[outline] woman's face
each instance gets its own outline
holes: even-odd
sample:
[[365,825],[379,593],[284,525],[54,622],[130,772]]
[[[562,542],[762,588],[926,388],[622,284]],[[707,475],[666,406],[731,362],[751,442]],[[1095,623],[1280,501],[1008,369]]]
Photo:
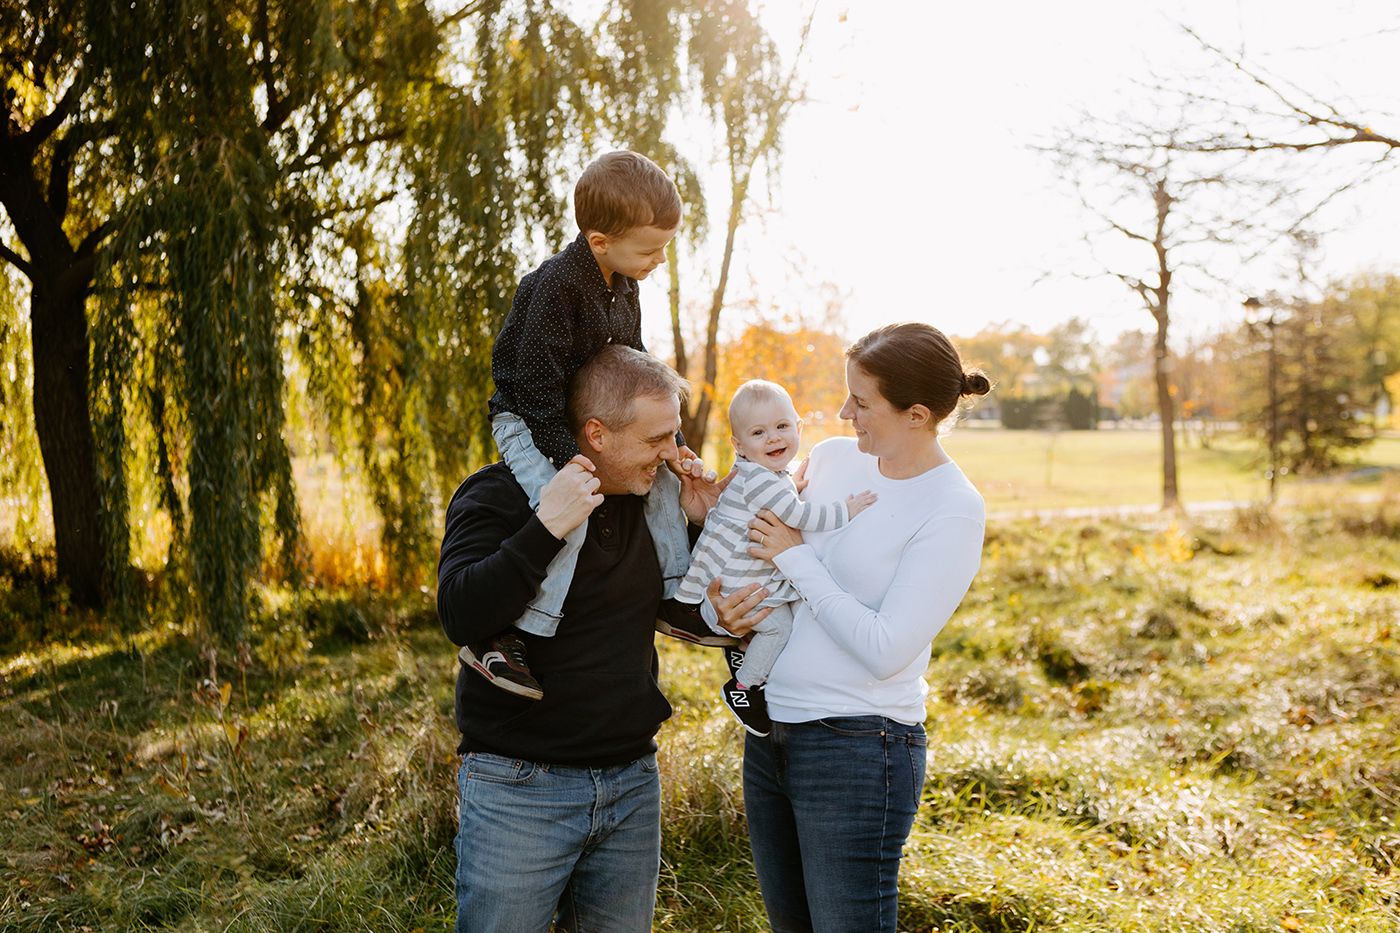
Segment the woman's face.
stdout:
[[855,429],[859,451],[878,456],[889,456],[907,436],[909,428],[908,418],[882,395],[874,378],[853,361],[847,361],[848,396],[839,414],[840,419],[851,421]]

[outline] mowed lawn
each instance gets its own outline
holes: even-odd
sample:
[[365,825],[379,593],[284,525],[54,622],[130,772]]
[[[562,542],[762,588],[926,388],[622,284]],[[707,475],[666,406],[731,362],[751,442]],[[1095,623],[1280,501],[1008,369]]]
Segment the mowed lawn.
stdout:
[[[1161,434],[1151,429],[1048,432],[1016,431],[962,424],[945,441],[945,448],[985,496],[989,512],[1094,507],[1152,506],[1162,502]],[[1178,434],[1178,492],[1183,503],[1258,502],[1267,498],[1267,457],[1254,442],[1232,435],[1214,437],[1209,448],[1202,448],[1194,435],[1185,440]],[[1373,471],[1363,476],[1304,480],[1283,476],[1278,493],[1285,500],[1305,500],[1376,491],[1381,476]],[[1400,468],[1400,437],[1386,435],[1361,451],[1350,473],[1372,466]]]
[[[1035,512],[1055,509],[1157,507],[1162,501],[1161,435],[1157,427],[1079,431],[1014,431],[975,422],[963,422],[944,439],[944,447],[983,494],[989,513]],[[1183,504],[1263,502],[1268,498],[1267,454],[1256,441],[1234,434],[1215,434],[1203,448],[1196,430],[1177,433],[1178,493]],[[1287,474],[1280,478],[1278,495],[1284,502],[1311,503],[1378,492],[1385,475],[1400,472],[1400,434],[1391,433],[1352,454],[1350,464],[1334,476],[1302,479]],[[807,427],[802,436],[801,456],[828,436],[854,436],[847,424]],[[729,442],[712,434],[705,447],[706,460],[727,467],[733,455],[720,456],[719,441]]]

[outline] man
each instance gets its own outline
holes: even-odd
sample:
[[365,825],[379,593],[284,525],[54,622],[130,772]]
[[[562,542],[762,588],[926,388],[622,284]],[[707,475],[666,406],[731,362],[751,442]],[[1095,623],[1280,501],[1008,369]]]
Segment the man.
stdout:
[[[656,683],[658,664],[653,639],[662,592],[661,572],[643,511],[658,470],[676,460],[680,404],[688,385],[667,366],[632,348],[613,344],[595,355],[574,378],[567,415],[581,451],[542,490],[537,511],[503,462],[484,467],[460,485],[449,506],[439,568],[438,611],[446,634],[459,647],[489,638],[512,624],[534,596],[566,533],[587,522],[587,531],[556,635],[548,639],[522,634],[545,697],[536,701],[497,689],[463,665],[456,684],[456,718],[462,732],[457,887],[459,933],[533,933],[550,929],[640,933],[651,930],[660,857],[660,788],[654,734],[672,710]],[[686,517],[697,525],[719,496],[719,484],[683,473],[681,498]]]

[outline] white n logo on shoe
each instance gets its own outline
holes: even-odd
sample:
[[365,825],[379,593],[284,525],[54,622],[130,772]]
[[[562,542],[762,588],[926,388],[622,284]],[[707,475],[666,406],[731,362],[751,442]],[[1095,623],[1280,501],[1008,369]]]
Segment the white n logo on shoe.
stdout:
[[494,675],[489,672],[489,665],[494,661],[499,661],[505,664],[509,667],[509,664],[505,656],[500,651],[490,651],[483,655],[476,663],[477,667],[490,678],[494,679]]
[[747,691],[741,690],[732,690],[728,692],[733,706],[746,708],[750,706]]

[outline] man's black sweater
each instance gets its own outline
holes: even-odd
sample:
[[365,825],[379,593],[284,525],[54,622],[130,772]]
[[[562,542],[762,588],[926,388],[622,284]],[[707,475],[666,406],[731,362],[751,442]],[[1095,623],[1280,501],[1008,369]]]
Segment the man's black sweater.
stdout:
[[[546,693],[541,701],[526,700],[490,684],[477,673],[460,664],[456,688],[456,720],[463,737],[459,752],[478,751],[551,764],[603,766],[629,762],[656,750],[655,733],[672,709],[657,685],[658,661],[653,641],[656,613],[662,594],[661,574],[640,496],[611,495],[592,513],[557,633],[549,639],[519,632],[527,645],[530,668]],[[537,592],[549,562],[562,546],[534,515],[526,495],[503,462],[480,469],[459,487],[449,505],[439,567],[438,613],[446,635],[458,646],[482,641],[511,626]]]

